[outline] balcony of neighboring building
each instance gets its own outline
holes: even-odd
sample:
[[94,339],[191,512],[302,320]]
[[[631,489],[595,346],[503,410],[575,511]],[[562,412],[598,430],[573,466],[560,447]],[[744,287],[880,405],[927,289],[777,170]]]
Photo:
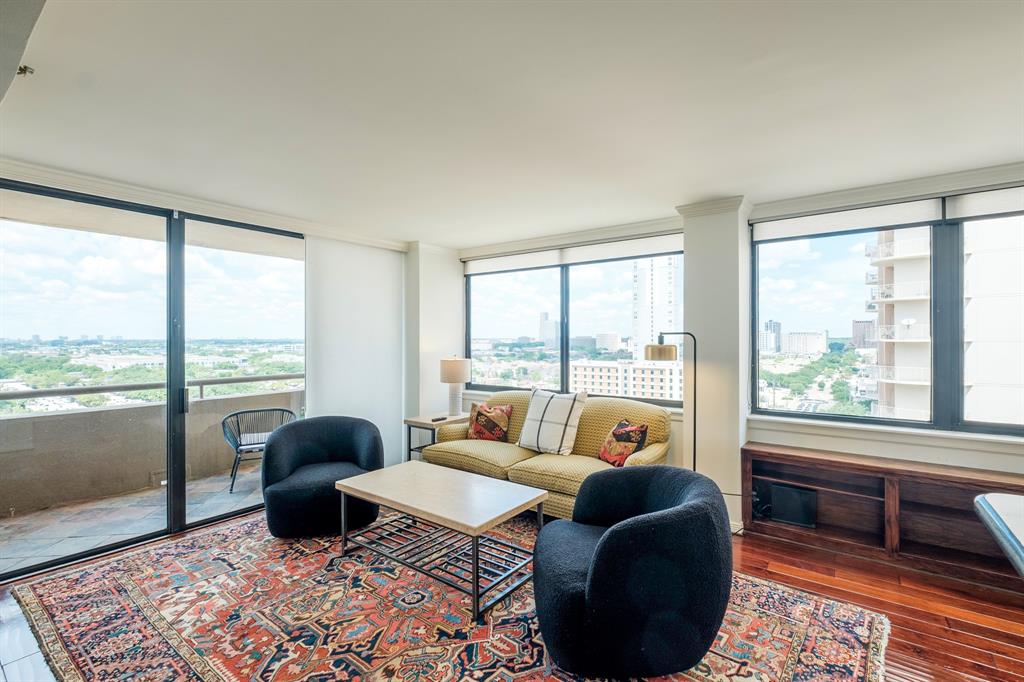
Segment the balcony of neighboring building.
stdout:
[[874,379],[880,383],[885,383],[928,386],[930,382],[931,370],[927,367],[878,365],[870,365],[863,370],[866,377]]
[[928,300],[930,296],[930,282],[923,280],[885,284],[872,287],[870,291],[869,303],[887,303]]
[[928,421],[931,417],[930,412],[926,410],[873,403],[871,410],[871,416],[879,418],[908,420],[915,421]]
[[[0,415],[0,498],[4,504],[0,520],[0,573],[21,570],[29,566],[163,530],[167,523],[166,405],[162,402],[145,402],[87,407],[73,403],[79,396],[132,395],[131,391],[162,390],[163,384],[128,384],[115,386],[54,388],[0,392],[0,400],[27,400],[48,411],[27,411]],[[190,523],[261,504],[260,461],[242,463],[232,493],[230,489],[235,454],[224,438],[220,420],[235,411],[263,408],[287,408],[300,415],[304,402],[303,373],[195,380],[189,382],[191,399],[186,419],[186,519]],[[210,396],[212,386],[225,391],[223,384],[254,385],[262,392]],[[291,382],[295,387],[275,388]]]
[[926,237],[915,237],[865,245],[865,254],[873,266],[883,265],[903,260],[919,259],[930,257],[931,245],[930,239]]
[[876,327],[868,336],[869,341],[877,343],[929,343],[931,339],[930,325],[914,323],[912,324],[882,325]]

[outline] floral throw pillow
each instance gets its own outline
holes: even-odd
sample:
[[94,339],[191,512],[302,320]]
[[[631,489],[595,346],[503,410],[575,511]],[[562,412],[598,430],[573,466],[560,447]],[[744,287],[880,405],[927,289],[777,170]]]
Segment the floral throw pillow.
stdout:
[[648,429],[647,424],[633,425],[628,421],[624,419],[613,428],[606,439],[599,452],[600,459],[611,464],[616,467],[622,467],[629,456],[642,449],[645,445]]
[[507,442],[510,417],[513,409],[513,405],[490,405],[474,403],[471,408],[470,423],[468,439],[475,439]]

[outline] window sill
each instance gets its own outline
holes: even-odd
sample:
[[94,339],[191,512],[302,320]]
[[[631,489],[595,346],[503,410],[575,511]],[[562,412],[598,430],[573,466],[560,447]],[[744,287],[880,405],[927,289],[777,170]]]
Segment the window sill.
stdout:
[[993,452],[1024,457],[1024,438],[1014,436],[952,431],[927,430],[871,424],[853,424],[754,414],[747,417],[748,428],[772,432],[862,440],[951,449],[955,450]]
[[[463,393],[463,401],[485,401],[493,392],[477,389],[466,389]],[[682,421],[684,412],[684,407],[662,406],[669,412],[671,421]],[[515,389],[502,389],[505,390],[517,390]]]

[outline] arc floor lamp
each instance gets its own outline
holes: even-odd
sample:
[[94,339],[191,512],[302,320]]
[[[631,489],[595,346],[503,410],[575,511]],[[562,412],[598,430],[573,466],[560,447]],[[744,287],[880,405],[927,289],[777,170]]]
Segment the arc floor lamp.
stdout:
[[691,371],[693,380],[693,405],[684,405],[684,409],[690,412],[692,423],[692,449],[693,471],[697,472],[696,457],[697,431],[696,411],[697,395],[697,339],[692,333],[685,331],[671,331],[669,332],[659,332],[657,339],[657,344],[649,344],[645,346],[644,355],[646,360],[659,361],[676,361],[678,357],[678,346],[665,343],[665,336],[685,336],[689,338],[692,351],[693,366]]

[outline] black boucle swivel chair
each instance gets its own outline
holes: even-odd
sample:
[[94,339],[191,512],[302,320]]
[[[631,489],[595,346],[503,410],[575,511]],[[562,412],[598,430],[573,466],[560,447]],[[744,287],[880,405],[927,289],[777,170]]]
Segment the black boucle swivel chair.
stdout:
[[[322,416],[291,422],[276,429],[267,440],[263,458],[262,483],[267,522],[272,536],[284,538],[340,534],[340,494],[335,487],[335,481],[382,468],[383,442],[374,423],[358,418],[339,416]],[[348,496],[346,503],[349,531],[372,523],[378,516],[378,505]]]
[[656,676],[685,671],[698,663],[710,648],[720,628],[730,594],[732,571],[732,545],[727,511],[720,490],[709,478],[688,470],[666,466],[636,466],[598,472],[586,478],[577,496],[572,521],[557,520],[544,526],[537,538],[534,557],[534,586],[540,630],[553,660],[566,671],[586,676],[623,678]]

